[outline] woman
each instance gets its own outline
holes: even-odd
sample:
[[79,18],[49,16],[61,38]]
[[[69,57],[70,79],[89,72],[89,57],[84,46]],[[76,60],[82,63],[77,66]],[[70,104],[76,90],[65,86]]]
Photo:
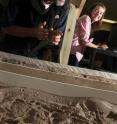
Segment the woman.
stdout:
[[106,48],[108,47],[105,45],[97,45],[93,43],[92,44],[93,38],[90,38],[91,31],[92,25],[93,24],[95,23],[100,24],[100,23],[103,18],[106,11],[106,6],[101,3],[97,3],[95,4],[91,7],[88,15],[84,15],[79,18],[76,23],[76,26],[73,38],[71,49],[69,60],[69,63],[67,64],[74,66],[78,66],[81,59],[82,59],[83,55],[83,53],[86,47],[99,48],[97,47]]

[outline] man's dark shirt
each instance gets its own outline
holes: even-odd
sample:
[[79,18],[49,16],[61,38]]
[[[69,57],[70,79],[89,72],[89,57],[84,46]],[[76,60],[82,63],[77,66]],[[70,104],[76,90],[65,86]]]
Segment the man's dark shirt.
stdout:
[[54,4],[51,6],[48,12],[45,21],[46,19],[47,25],[48,27],[46,28],[53,28],[55,30],[60,30],[58,31],[64,32],[65,31],[66,23],[69,11],[69,6],[67,2],[65,2],[65,5],[61,7],[62,6],[57,6]]
[[[30,28],[28,27],[34,27],[38,26],[39,23],[43,21],[43,18],[46,12],[44,8],[45,7],[41,5],[41,0],[38,1],[39,5],[41,11],[40,12],[35,9],[32,5],[30,0],[10,0],[7,8],[4,14],[4,21],[0,22],[1,23],[0,25],[1,27],[18,26]],[[37,43],[39,41],[35,38],[28,38],[30,37],[25,38],[17,37],[9,35],[6,35],[3,42],[1,43],[0,44],[0,50],[12,53],[21,55],[28,56],[28,52],[29,54],[31,50]]]

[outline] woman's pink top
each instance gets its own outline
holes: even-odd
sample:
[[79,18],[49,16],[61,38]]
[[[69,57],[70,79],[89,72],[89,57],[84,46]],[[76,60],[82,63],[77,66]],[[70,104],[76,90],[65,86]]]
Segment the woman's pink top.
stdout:
[[81,59],[82,59],[84,50],[86,48],[86,44],[87,44],[93,41],[93,38],[90,39],[91,27],[91,19],[88,15],[84,15],[82,16],[77,20],[75,29],[72,43],[71,50],[70,54],[74,54],[77,58],[79,62]]

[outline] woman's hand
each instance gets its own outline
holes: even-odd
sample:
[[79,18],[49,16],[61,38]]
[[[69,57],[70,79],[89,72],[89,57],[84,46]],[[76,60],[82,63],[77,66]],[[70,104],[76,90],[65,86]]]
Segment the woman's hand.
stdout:
[[107,44],[103,43],[100,43],[98,44],[100,48],[107,49],[108,48]]

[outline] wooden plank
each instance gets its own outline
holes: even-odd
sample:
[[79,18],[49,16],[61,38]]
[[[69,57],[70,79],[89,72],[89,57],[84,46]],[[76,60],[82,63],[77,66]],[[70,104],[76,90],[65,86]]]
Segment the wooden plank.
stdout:
[[87,87],[100,89],[105,90],[113,91],[117,92],[117,74],[115,74],[103,72],[92,70],[82,68],[78,68],[66,65],[44,61],[39,60],[21,56],[11,54],[2,52],[0,52],[0,70],[1,70],[14,73],[32,77],[45,79],[48,80],[55,81],[72,85],[84,86]]
[[64,35],[62,47],[60,53],[60,63],[63,64],[67,64],[68,62],[69,55],[72,41],[73,37],[74,31],[76,20],[79,16],[81,12],[86,1],[87,0],[79,0],[79,1],[74,0],[71,2],[75,4],[71,4],[70,10],[67,22],[65,34]]
[[117,92],[112,91],[104,90],[93,88],[88,87],[84,86],[75,85],[71,84],[58,82],[44,79],[38,78],[36,78],[28,76],[18,74],[10,73],[12,72],[1,71],[0,69],[0,82],[2,82],[2,84],[6,84],[8,86],[26,87],[25,88],[40,90],[39,89],[48,93],[51,93],[55,95],[65,96],[74,97],[90,97],[97,98],[101,99],[106,100],[114,104],[117,104]]
[[[14,73],[23,75],[28,76],[39,78],[45,79],[53,81],[61,82],[64,83],[77,85],[82,86],[93,88],[95,88],[105,90],[116,91],[117,93],[117,75],[115,74],[108,73],[95,71],[93,70],[76,68],[70,68],[70,71],[68,65],[66,68],[62,67],[57,68],[56,66],[55,66],[51,65],[50,66],[48,62],[48,67],[43,61],[43,66],[42,64],[43,69],[36,67],[25,66],[21,65],[8,63],[0,62],[0,70],[1,70]],[[53,66],[53,68],[56,70],[52,70],[52,67]],[[66,69],[67,67],[68,68],[68,72]],[[63,71],[64,69],[66,70],[64,71]],[[76,71],[74,70],[76,69]]]
[[75,4],[76,8],[80,8],[81,5],[83,0],[72,0],[70,1],[74,6]]

